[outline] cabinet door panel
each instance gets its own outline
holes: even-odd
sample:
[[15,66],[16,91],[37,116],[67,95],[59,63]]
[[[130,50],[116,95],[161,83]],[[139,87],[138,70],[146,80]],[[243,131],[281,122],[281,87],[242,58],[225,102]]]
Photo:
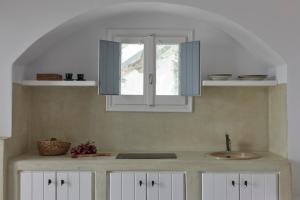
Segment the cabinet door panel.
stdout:
[[122,172],[122,190],[121,188],[122,194],[122,200],[134,200],[135,192],[134,193],[135,187],[134,188],[135,184],[134,172]]
[[227,191],[226,193],[227,185],[227,181],[226,174],[224,174],[218,173],[220,174],[215,174],[213,178],[214,180],[214,188],[215,192],[214,190],[215,195],[214,196],[214,200],[227,200],[226,195],[227,197]]
[[32,200],[42,200],[43,198],[43,188],[44,176],[43,172],[32,172]]
[[[80,193],[79,198],[81,200],[93,200],[94,196],[93,179],[92,172],[80,172],[79,175],[80,184],[79,188],[80,190],[79,195]],[[77,184],[76,182],[75,185]]]
[[68,184],[67,186],[68,178],[68,172],[58,172],[57,175],[57,200],[69,200],[68,195]]
[[258,174],[254,174],[253,173],[251,182],[247,183],[250,185],[247,187],[251,188],[252,186],[252,199],[259,200],[265,200],[265,179],[264,175]]
[[203,173],[202,178],[202,199],[205,200],[238,200],[239,198],[239,175],[235,173]]
[[68,172],[68,179],[66,185],[67,183],[68,189],[68,200],[80,200],[80,183],[79,185],[80,180],[79,176],[79,172]]
[[265,190],[266,200],[278,200],[278,182],[278,175],[276,174],[266,174],[265,177]]
[[184,173],[176,172],[111,172],[110,175],[110,200],[185,200],[185,178]]
[[240,190],[239,181],[239,174],[234,174],[236,173],[230,174],[232,173],[228,174],[227,175],[226,179],[227,183],[227,200],[239,200],[239,188]]
[[24,171],[20,173],[20,200],[32,200],[32,173],[27,171]]
[[146,173],[142,172],[136,172],[135,175],[135,200],[146,200]]
[[43,200],[55,200],[56,198],[56,179],[55,172],[44,172],[44,196]]
[[121,172],[111,172],[110,175],[110,200],[122,200],[122,176]]
[[184,173],[173,173],[172,176],[172,200],[184,200],[185,198],[185,178]]
[[241,187],[240,192],[241,196],[241,200],[278,200],[278,178],[277,174],[259,173],[255,174],[242,174],[240,175]]
[[159,184],[158,173],[153,172],[149,172],[148,174],[147,172],[147,200],[158,200],[159,198]]
[[202,200],[214,200],[214,177],[213,179],[214,174],[212,173],[203,173],[202,176]]
[[160,174],[159,172],[159,183],[158,181],[159,187],[159,200],[172,200],[172,174],[170,173],[165,172],[161,172]]
[[[251,174],[240,174],[240,199],[243,200],[251,200],[252,198],[252,189],[250,184],[252,184],[249,182],[252,182],[252,178]],[[245,184],[246,182],[244,181],[247,181],[247,187]]]

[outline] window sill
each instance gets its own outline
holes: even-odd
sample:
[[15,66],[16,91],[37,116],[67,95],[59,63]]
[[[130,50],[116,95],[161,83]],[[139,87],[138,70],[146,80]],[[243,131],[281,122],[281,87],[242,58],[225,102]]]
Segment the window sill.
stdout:
[[157,105],[153,106],[143,105],[112,105],[109,100],[107,96],[106,98],[106,111],[111,112],[192,112],[192,97],[188,97],[188,101],[186,105]]

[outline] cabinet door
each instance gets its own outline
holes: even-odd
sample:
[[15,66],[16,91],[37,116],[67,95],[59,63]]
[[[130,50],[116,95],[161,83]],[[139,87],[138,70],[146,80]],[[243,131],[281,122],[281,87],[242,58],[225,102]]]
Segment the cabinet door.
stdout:
[[57,200],[69,200],[68,195],[68,173],[66,172],[57,172]]
[[25,171],[20,173],[20,199],[23,200],[43,200],[43,182],[44,177],[43,176],[43,172],[37,172]]
[[122,200],[122,173],[120,172],[111,172],[110,175],[110,200]]
[[43,186],[44,190],[44,196],[43,200],[55,200],[56,198],[56,177],[55,172],[44,172],[44,182]]
[[122,172],[122,200],[134,200],[135,192],[135,186],[134,182],[135,180],[134,176],[134,172]]
[[185,178],[184,173],[180,172],[159,172],[158,188],[158,192],[159,200],[184,200],[185,198]]
[[159,183],[158,181],[159,189],[159,200],[172,200],[172,174],[167,172],[160,172],[159,175]]
[[132,200],[136,199],[141,200],[146,200],[146,173],[142,172],[111,172],[110,175],[110,200]]
[[92,200],[93,198],[93,186],[92,173],[90,172],[71,172],[65,171],[67,172],[57,172],[57,200]]
[[[79,172],[79,199],[82,200],[93,200],[94,198],[94,189],[93,185],[94,185],[93,177],[93,173],[91,172]],[[77,175],[75,174],[69,174],[69,180],[74,180],[71,183],[73,186],[71,191],[69,187],[69,192],[75,191],[78,187],[78,182]],[[70,200],[73,200],[73,198],[70,198]]]
[[32,200],[32,173],[27,171],[24,171],[20,173],[20,200]]
[[83,185],[81,184],[80,183],[80,179],[79,172],[68,172],[68,178],[66,183],[64,184],[68,186],[68,199],[71,200],[80,200],[80,185]]
[[278,200],[278,175],[274,173],[273,174],[269,173],[259,173],[255,174],[251,173],[252,174],[240,174],[240,199],[243,200]]
[[239,174],[231,173],[203,173],[202,176],[202,200],[239,200]]
[[[184,173],[180,172],[175,172],[177,173],[172,173],[172,200],[184,200],[185,198],[185,177]],[[159,199],[162,200],[164,199]]]
[[110,175],[110,200],[185,200],[185,179],[184,173],[178,172],[111,172]]
[[43,187],[44,177],[44,173],[42,172],[32,172],[32,200],[42,200],[43,198]]
[[147,185],[146,173],[144,172],[136,172],[135,175],[135,199],[138,200],[146,200],[146,183]]
[[158,200],[159,198],[159,174],[155,172],[150,172],[148,173],[147,174],[147,200]]

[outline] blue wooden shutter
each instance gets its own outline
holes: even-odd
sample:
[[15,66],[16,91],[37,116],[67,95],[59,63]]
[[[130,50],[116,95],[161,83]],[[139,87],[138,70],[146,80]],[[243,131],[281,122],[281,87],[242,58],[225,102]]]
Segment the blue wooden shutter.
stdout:
[[200,63],[200,41],[191,41],[193,42],[189,42],[181,43],[180,46],[180,95],[185,96],[199,96],[201,93],[201,84]]
[[99,84],[98,82],[99,88],[99,94],[104,95],[119,95],[120,93],[120,56],[121,46],[119,42],[114,42],[110,41],[100,40],[99,45]]

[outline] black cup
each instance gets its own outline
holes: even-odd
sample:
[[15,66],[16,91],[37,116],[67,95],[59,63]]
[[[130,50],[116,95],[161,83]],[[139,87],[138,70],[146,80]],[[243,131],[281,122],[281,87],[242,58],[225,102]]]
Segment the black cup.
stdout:
[[84,74],[77,74],[77,81],[84,81]]
[[72,79],[73,75],[72,73],[66,73],[65,76],[65,80],[73,80],[73,77]]

